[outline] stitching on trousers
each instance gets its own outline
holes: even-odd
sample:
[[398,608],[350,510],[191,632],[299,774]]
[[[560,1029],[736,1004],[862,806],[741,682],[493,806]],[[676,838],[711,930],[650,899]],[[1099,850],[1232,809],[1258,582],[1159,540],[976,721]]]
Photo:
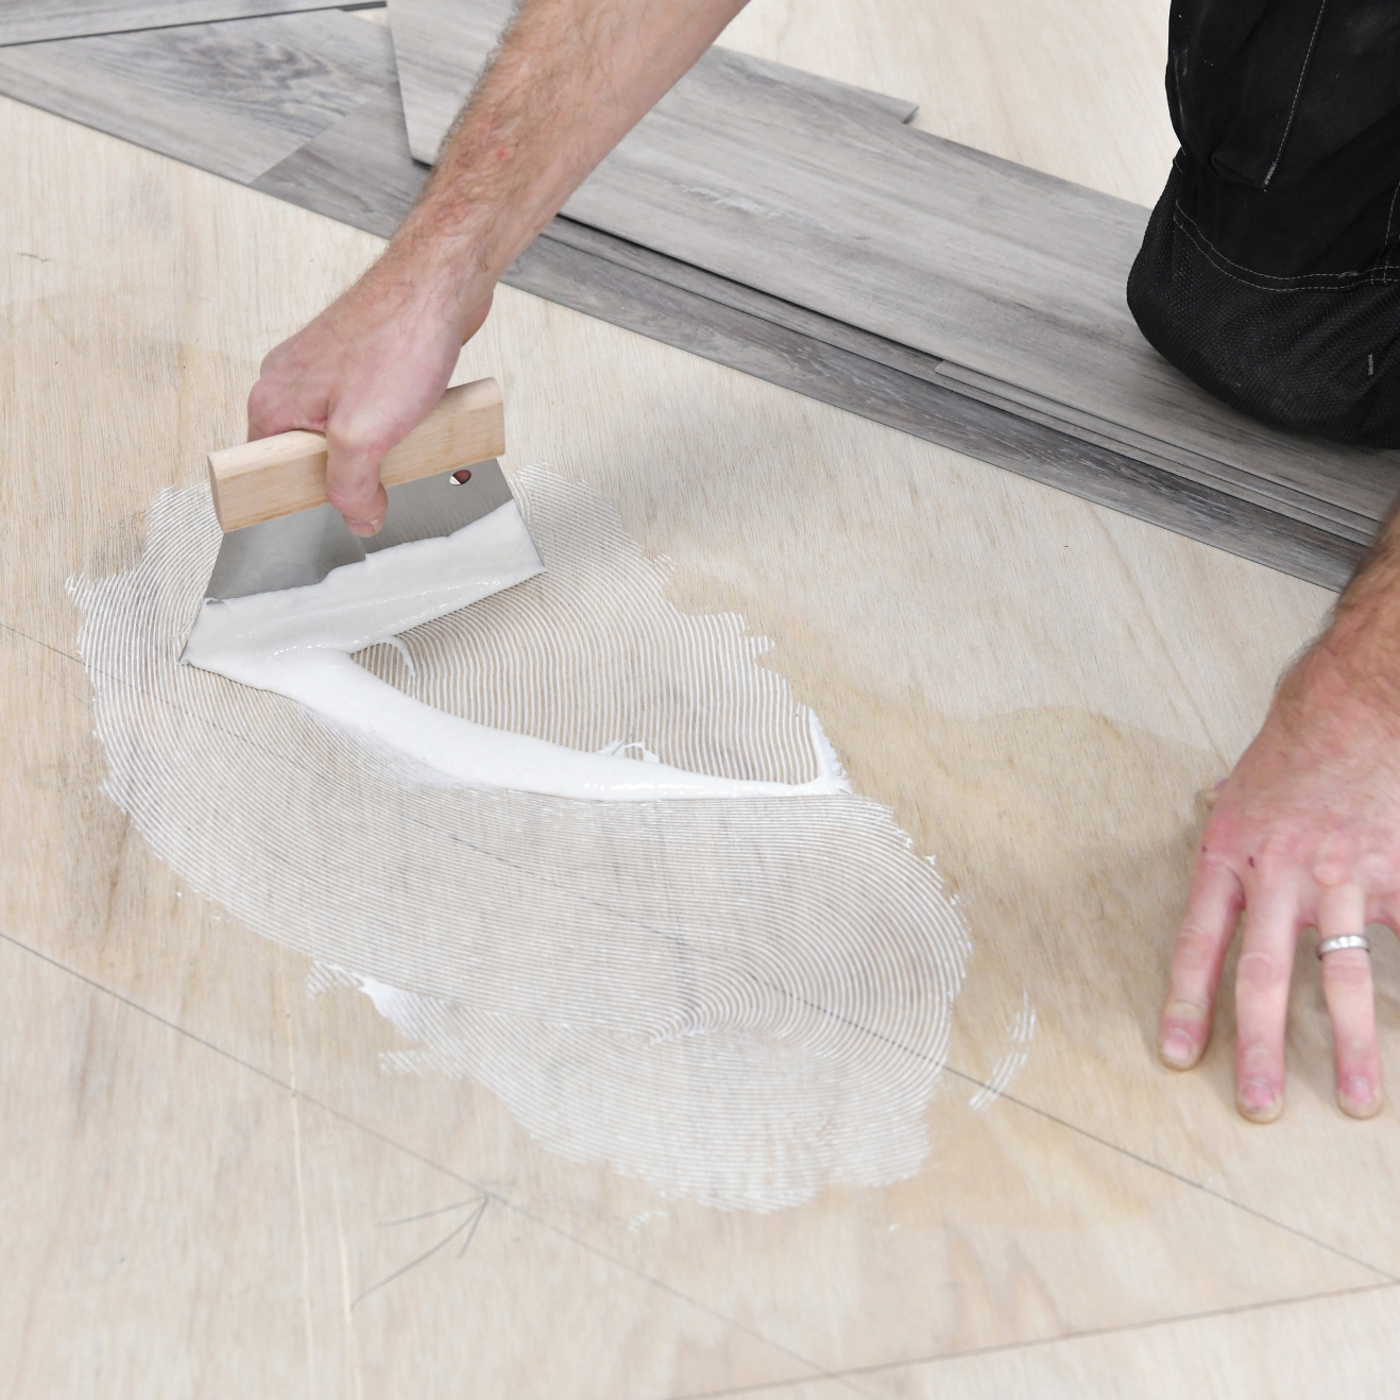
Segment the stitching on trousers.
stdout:
[[1327,6],[1327,0],[1321,0],[1318,14],[1302,67],[1287,121],[1275,158],[1264,178],[1263,187],[1266,191],[1280,161],[1293,126],[1297,109]]
[[1193,220],[1181,208],[1179,202],[1173,205],[1173,222],[1215,269],[1235,281],[1252,289],[1278,293],[1311,290],[1345,292],[1356,288],[1389,284],[1388,263],[1380,269],[1372,268],[1363,273],[1349,274],[1327,273],[1302,274],[1294,277],[1277,277],[1257,272],[1233,261],[1213,246]]
[[1392,229],[1397,197],[1400,197],[1400,182],[1397,182],[1388,211],[1385,235],[1385,255],[1384,272],[1388,279],[1393,249],[1392,236]]

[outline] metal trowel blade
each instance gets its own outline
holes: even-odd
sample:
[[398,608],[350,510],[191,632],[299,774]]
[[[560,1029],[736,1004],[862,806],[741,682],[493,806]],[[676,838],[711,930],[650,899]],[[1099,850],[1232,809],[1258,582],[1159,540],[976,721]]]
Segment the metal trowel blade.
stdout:
[[388,510],[383,528],[370,539],[351,534],[338,510],[327,504],[225,533],[204,597],[216,601],[318,584],[336,567],[363,561],[368,554],[422,539],[446,537],[514,499],[497,460],[489,459],[465,469],[387,487]]

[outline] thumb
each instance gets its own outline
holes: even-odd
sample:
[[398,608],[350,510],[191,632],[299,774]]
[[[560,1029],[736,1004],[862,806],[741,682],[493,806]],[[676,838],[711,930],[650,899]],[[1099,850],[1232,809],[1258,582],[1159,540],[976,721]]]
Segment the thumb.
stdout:
[[350,531],[360,537],[371,537],[383,526],[388,506],[387,495],[379,479],[380,464],[394,442],[384,434],[364,431],[353,424],[339,424],[333,420],[327,427],[327,499],[343,516]]

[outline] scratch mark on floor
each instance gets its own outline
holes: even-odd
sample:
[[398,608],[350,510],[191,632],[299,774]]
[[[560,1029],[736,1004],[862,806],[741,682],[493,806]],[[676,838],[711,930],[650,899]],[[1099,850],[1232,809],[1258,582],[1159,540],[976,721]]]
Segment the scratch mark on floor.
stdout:
[[451,1206],[390,1222],[381,1222],[385,1225],[403,1224],[428,1218],[455,1209],[473,1205],[475,1209],[435,1245],[359,1294],[351,1304],[352,1309],[365,1298],[405,1275],[438,1253],[454,1240],[465,1233],[465,1237],[456,1257],[461,1260],[474,1238],[480,1223],[490,1203],[490,1197],[479,1197],[474,1200],[457,1203]]

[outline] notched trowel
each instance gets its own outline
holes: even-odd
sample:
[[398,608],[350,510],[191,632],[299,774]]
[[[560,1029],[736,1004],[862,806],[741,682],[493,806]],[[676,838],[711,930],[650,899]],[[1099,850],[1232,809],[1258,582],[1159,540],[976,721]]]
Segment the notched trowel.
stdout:
[[[318,584],[333,570],[402,544],[450,535],[514,499],[496,458],[504,449],[504,414],[500,389],[493,378],[450,388],[421,424],[386,455],[379,472],[389,503],[383,528],[371,538],[355,537],[326,497],[326,439],[308,430],[285,433],[210,453],[208,464],[213,503],[224,534],[191,639],[198,634],[210,603]],[[180,660],[189,659],[189,640]]]

